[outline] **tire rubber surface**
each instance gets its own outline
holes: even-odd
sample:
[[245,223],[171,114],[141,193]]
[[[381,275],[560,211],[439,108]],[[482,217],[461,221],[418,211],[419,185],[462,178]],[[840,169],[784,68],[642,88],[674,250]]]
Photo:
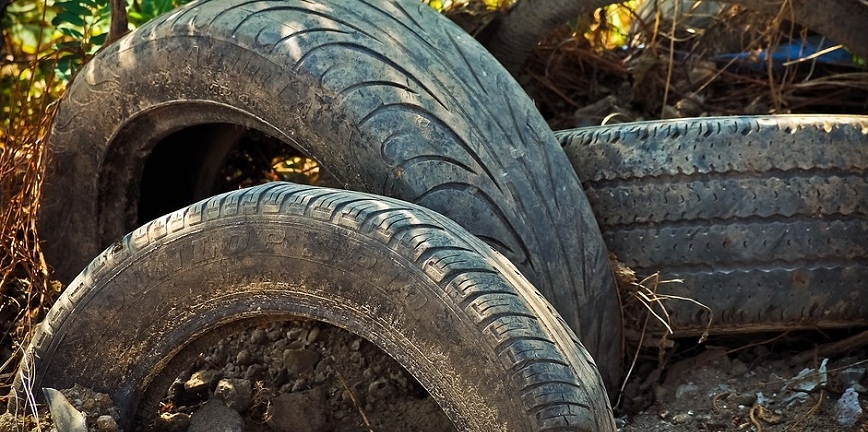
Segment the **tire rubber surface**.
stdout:
[[[99,251],[144,221],[136,220],[141,178],[149,154],[165,136],[190,126],[223,123],[259,130],[308,154],[349,189],[395,197],[433,209],[453,219],[507,256],[556,306],[601,365],[607,383],[616,383],[621,372],[621,330],[619,302],[604,243],[575,173],[537,109],[506,71],[480,46],[456,26],[418,1],[204,1],[195,2],[151,21],[98,53],[79,73],[61,103],[50,140],[51,159],[39,222],[47,259],[66,283]],[[190,163],[189,170],[215,171],[208,143],[178,143],[178,147],[201,145],[202,161]]]
[[210,198],[141,226],[103,252],[74,280],[39,327],[28,352],[35,390],[45,386],[64,389],[76,383],[110,395],[128,429],[135,414],[139,415],[133,430],[142,426],[180,370],[189,366],[199,351],[244,324],[301,316],[340,326],[377,344],[422,383],[461,431],[537,430],[614,431],[615,426],[606,392],[593,360],[557,313],[509,261],[449,219],[409,203],[361,193],[282,183],[271,183]]
[[[585,186],[610,250],[642,277],[659,271],[662,279],[684,279],[684,284],[660,284],[660,292],[694,299],[713,309],[711,333],[868,325],[868,116],[760,116],[681,119],[559,131],[558,136]],[[707,311],[691,303],[675,300],[666,302],[676,333],[701,333],[710,319]]]

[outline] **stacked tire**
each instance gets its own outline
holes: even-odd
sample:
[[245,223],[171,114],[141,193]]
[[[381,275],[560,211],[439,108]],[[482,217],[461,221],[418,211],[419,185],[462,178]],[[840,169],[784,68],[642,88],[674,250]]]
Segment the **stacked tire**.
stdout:
[[856,116],[767,116],[703,118],[634,123],[561,131],[557,134],[584,185],[609,249],[642,278],[658,272],[661,280],[680,279],[684,282],[658,285],[658,294],[690,298],[706,306],[709,310],[689,301],[672,300],[665,302],[676,335],[756,331],[848,327],[868,324],[868,290],[864,289],[868,274],[868,118]]
[[[34,385],[62,388],[75,382],[109,394],[124,414],[123,424],[140,426],[189,354],[242,324],[296,315],[327,321],[371,339],[415,375],[461,430],[615,430],[603,381],[612,393],[620,380],[622,346],[619,299],[603,241],[577,177],[549,128],[521,88],[474,39],[422,3],[411,0],[344,2],[202,0],[161,16],[100,51],[79,73],[61,102],[50,139],[50,159],[39,220],[47,258],[63,282],[72,281],[41,327],[22,366],[35,371]],[[229,154],[242,143],[264,139],[283,144],[312,159],[347,188],[403,199],[404,203],[354,193],[281,185],[213,197]],[[435,351],[447,357],[438,364],[426,363]],[[533,290],[522,275],[526,275],[558,312]],[[105,251],[74,279],[76,273],[105,247]],[[151,216],[180,208],[177,212],[148,222]],[[417,205],[442,213],[464,229]]]

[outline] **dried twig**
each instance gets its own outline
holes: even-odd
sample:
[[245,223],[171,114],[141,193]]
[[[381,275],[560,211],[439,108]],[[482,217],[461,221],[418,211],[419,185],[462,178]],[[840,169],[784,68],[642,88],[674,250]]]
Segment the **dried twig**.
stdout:
[[360,404],[355,394],[352,389],[348,386],[346,381],[342,375],[339,371],[335,370],[335,374],[342,386],[348,394],[353,404],[356,408],[362,418],[366,428],[370,432],[374,432],[372,428],[371,424],[364,410]]
[[868,346],[868,330],[858,334],[842,340],[825,344],[793,356],[789,360],[790,365],[796,365],[804,363],[816,358],[824,358],[833,357],[864,346]]

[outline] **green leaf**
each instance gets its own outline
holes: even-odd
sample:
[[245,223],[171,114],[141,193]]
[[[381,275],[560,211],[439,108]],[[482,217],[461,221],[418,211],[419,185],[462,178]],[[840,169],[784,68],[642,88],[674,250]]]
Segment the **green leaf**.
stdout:
[[67,27],[58,27],[57,31],[64,35],[80,41],[82,38],[83,40],[83,34],[77,30]]
[[174,1],[170,0],[155,0],[156,8],[156,15],[159,15],[172,10],[175,8]]
[[52,25],[59,27],[65,24],[67,24],[81,28],[85,26],[86,22],[83,16],[77,14],[69,11],[65,11],[58,14],[52,21]]
[[81,45],[79,41],[68,41],[66,42],[56,43],[53,47],[54,51],[79,50]]
[[66,55],[58,60],[55,66],[55,71],[58,77],[64,80],[69,80],[73,74],[76,69],[80,66],[81,60],[78,56],[72,55]]
[[91,44],[98,46],[100,46],[104,44],[107,36],[109,34],[105,33],[102,33],[102,34],[94,36],[93,35],[90,39]]
[[157,14],[158,7],[155,4],[155,0],[143,0],[141,3],[141,12],[144,17],[148,20],[154,18]]
[[80,16],[88,16],[91,14],[91,10],[81,4],[76,0],[70,0],[68,1],[55,3],[54,7],[58,9],[58,13],[69,12],[76,14]]
[[108,2],[108,0],[78,0],[81,4],[94,9],[107,6]]

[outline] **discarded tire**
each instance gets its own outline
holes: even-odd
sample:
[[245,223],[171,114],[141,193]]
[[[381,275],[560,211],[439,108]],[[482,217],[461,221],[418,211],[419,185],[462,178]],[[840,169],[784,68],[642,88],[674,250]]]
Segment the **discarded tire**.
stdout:
[[[558,136],[584,184],[610,250],[642,277],[660,271],[662,279],[681,278],[685,283],[660,285],[660,292],[694,299],[712,308],[711,332],[724,332],[839,327],[868,324],[868,126],[868,118],[852,116],[767,116],[759,117],[706,118],[637,123],[561,131]],[[688,334],[703,332],[710,318],[707,310],[686,301],[666,301],[675,333]]]
[[504,257],[445,217],[409,203],[358,193],[282,183],[274,183],[213,197],[156,220],[127,235],[96,258],[58,300],[35,335],[27,359],[33,387],[67,388],[76,383],[111,396],[127,428],[138,430],[158,411],[157,404],[181,369],[189,366],[200,351],[241,326],[295,316],[324,321],[344,328],[375,343],[412,373],[438,402],[459,430],[565,430],[586,431],[615,430],[608,398],[592,359],[553,309]]
[[616,383],[621,356],[619,303],[602,238],[574,171],[532,101],[487,52],[456,26],[418,1],[345,2],[336,0],[280,2],[276,1],[201,1],[156,19],[100,52],[79,74],[61,102],[50,141],[51,160],[39,223],[47,257],[61,279],[68,281],[98,252],[125,233],[155,217],[220,192],[212,187],[228,151],[253,132],[294,147],[315,160],[347,188],[395,197],[421,205],[447,215],[506,255],[557,307],[603,367],[609,383]]

